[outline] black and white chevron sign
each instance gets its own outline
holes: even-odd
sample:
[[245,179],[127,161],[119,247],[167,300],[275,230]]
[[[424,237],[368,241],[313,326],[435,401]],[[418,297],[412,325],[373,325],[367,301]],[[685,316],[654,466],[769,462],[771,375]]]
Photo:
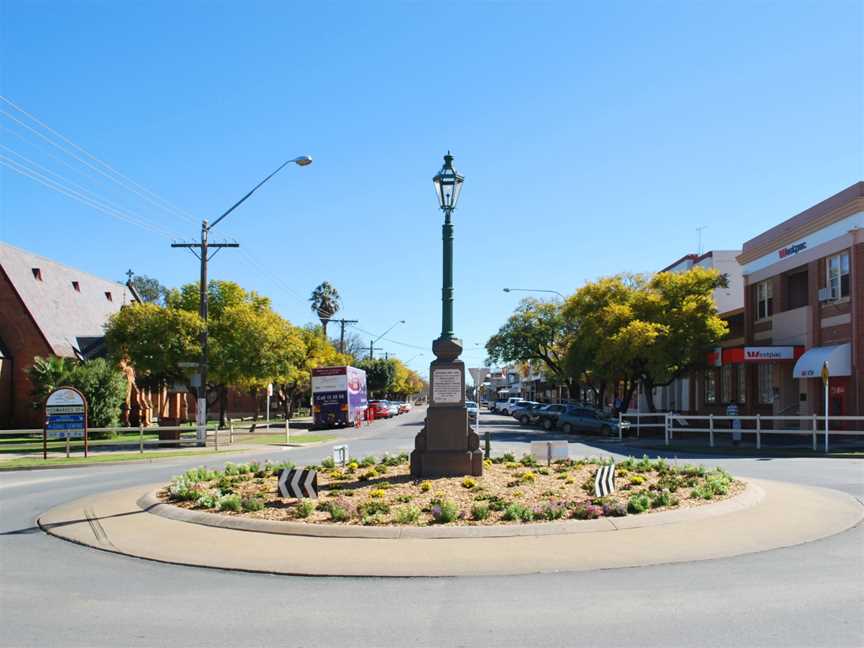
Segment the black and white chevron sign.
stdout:
[[317,472],[313,470],[303,469],[283,469],[279,475],[278,486],[278,491],[282,497],[293,498],[317,498]]
[[615,489],[614,479],[615,475],[615,463],[602,466],[598,469],[595,479],[595,495],[598,497],[602,497],[611,494]]

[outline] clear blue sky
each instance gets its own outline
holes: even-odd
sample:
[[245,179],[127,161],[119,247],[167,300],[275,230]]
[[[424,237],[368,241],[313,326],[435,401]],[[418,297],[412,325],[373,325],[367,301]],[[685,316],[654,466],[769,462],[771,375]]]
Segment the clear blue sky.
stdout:
[[[705,249],[733,249],[752,236],[862,178],[862,4],[859,0],[815,2],[565,2],[531,3],[39,2],[2,0],[2,94],[145,187],[198,218],[214,218],[286,158],[308,153],[316,160],[309,168],[288,167],[213,232],[237,240],[258,266],[234,249],[221,252],[213,261],[211,276],[233,280],[270,296],[278,310],[297,324],[312,320],[306,299],[313,286],[327,279],[343,293],[343,316],[358,319],[363,329],[380,333],[398,319],[408,320],[388,337],[428,350],[411,365],[420,370],[431,359],[430,342],[440,331],[440,223],[431,181],[449,147],[466,179],[456,219],[455,328],[466,344],[470,366],[485,357],[473,343],[484,343],[518,303],[502,286],[550,288],[566,293],[596,277],[623,271],[652,271],[694,250],[703,224]],[[2,167],[1,239],[104,277],[120,279],[127,267],[173,286],[197,279],[197,261],[158,235],[109,217]],[[0,113],[0,143],[36,162],[183,238],[195,237],[198,228],[98,176],[49,146]],[[420,351],[386,342],[380,345],[406,360]]]

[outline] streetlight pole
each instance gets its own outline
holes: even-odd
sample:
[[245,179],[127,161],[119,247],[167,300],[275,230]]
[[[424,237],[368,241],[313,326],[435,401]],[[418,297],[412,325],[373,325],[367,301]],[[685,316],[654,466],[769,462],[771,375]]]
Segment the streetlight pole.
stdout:
[[204,324],[199,338],[201,350],[199,365],[199,384],[197,388],[196,420],[197,426],[196,441],[200,445],[206,444],[207,408],[206,396],[208,365],[208,261],[223,248],[235,248],[240,246],[235,242],[209,243],[209,233],[214,227],[250,197],[258,189],[286,166],[292,163],[302,166],[310,165],[313,159],[307,155],[288,160],[260,182],[211,224],[206,219],[202,221],[200,243],[172,243],[171,248],[188,248],[200,261],[199,300],[199,316]]
[[383,333],[374,339],[370,339],[370,349],[369,356],[371,360],[373,358],[375,349],[374,344],[376,343],[397,326],[407,322],[404,320],[399,320],[396,322]]

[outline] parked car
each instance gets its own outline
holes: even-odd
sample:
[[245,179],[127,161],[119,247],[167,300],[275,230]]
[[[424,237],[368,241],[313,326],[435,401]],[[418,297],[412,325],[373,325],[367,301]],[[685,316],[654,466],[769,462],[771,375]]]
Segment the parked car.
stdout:
[[523,425],[527,425],[536,422],[538,411],[545,406],[543,404],[531,401],[523,401],[513,408],[512,416]]
[[477,403],[473,401],[466,401],[465,405],[468,412],[469,418],[475,418],[478,416],[479,410]]
[[399,404],[396,402],[390,402],[389,401],[388,406],[390,413],[391,416],[397,416],[399,413]]
[[390,403],[386,400],[373,400],[368,402],[368,407],[373,410],[375,418],[389,418],[393,415],[390,412]]
[[411,404],[407,402],[403,402],[399,403],[399,413],[401,414],[410,412],[412,408]]
[[542,426],[544,430],[551,430],[556,428],[558,417],[567,409],[568,405],[558,404],[551,404],[537,410],[537,422]]
[[[606,418],[602,413],[588,407],[570,406],[558,416],[557,425],[565,434],[571,434],[576,431],[594,432],[606,435],[617,435],[619,430],[619,423],[617,419]],[[622,431],[630,427],[630,422],[623,422],[621,426]]]
[[512,407],[517,403],[523,400],[521,397],[510,397],[505,400],[499,401],[496,402],[495,412],[502,413],[510,416]]

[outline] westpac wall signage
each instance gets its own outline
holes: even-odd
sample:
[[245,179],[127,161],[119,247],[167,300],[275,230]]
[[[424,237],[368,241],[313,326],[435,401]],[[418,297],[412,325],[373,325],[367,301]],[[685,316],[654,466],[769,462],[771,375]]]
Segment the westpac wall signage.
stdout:
[[781,259],[794,255],[804,250],[808,246],[806,241],[778,250],[778,254]]

